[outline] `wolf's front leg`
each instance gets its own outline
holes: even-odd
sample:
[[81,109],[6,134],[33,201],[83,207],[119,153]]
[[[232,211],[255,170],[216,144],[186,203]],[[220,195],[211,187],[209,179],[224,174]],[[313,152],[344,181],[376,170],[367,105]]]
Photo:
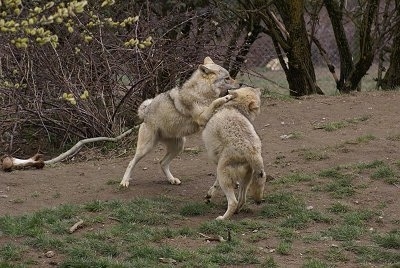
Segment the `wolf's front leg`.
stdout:
[[216,99],[206,108],[195,118],[196,123],[201,127],[204,127],[212,116],[215,111],[224,104],[235,98],[235,95],[230,94],[223,97]]

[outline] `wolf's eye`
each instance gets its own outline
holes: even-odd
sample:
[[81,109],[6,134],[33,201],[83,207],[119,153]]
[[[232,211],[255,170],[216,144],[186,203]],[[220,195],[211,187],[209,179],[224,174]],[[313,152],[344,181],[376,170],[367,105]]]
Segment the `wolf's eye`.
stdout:
[[226,77],[223,79],[227,82],[231,81],[230,80],[230,77]]

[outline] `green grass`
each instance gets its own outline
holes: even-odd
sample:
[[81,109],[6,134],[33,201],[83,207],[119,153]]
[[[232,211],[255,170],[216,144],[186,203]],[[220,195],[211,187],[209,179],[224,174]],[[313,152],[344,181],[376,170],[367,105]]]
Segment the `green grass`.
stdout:
[[319,161],[324,160],[329,158],[329,157],[326,151],[323,151],[308,149],[304,150],[302,150],[302,152],[300,154],[305,160],[310,161]]
[[[259,206],[252,205],[228,221],[215,221],[215,217],[226,210],[226,199],[207,205],[201,200],[192,200],[163,197],[136,199],[129,201],[114,200],[106,201],[95,200],[81,205],[65,205],[16,217],[0,216],[0,240],[5,241],[0,247],[0,267],[26,267],[39,264],[35,256],[50,250],[55,251],[58,257],[59,267],[218,267],[224,266],[284,267],[283,261],[298,255],[300,245],[303,256],[297,263],[299,267],[339,267],[347,262],[361,266],[368,263],[374,266],[390,267],[399,263],[400,233],[397,220],[392,218],[385,212],[388,207],[393,208],[392,203],[384,200],[374,206],[354,202],[354,194],[361,189],[357,185],[357,174],[362,173],[367,188],[369,180],[375,184],[384,183],[387,177],[397,178],[399,170],[385,161],[376,160],[368,163],[357,163],[325,169],[315,173],[293,172],[286,174],[268,184],[264,203]],[[73,235],[67,230],[80,219],[85,222]],[[204,235],[212,238],[223,237],[225,242],[207,242]],[[380,227],[382,223],[393,231],[385,231]],[[307,246],[319,243],[324,246],[317,248]],[[378,221],[380,215],[385,215],[385,221]],[[167,263],[160,262],[160,258],[166,258]]]
[[367,115],[364,116],[347,119],[339,121],[328,122],[321,124],[316,125],[314,128],[317,129],[322,129],[329,132],[335,131],[349,126],[352,125],[357,124],[364,121],[368,120],[371,117]]
[[358,137],[354,140],[345,142],[347,144],[364,144],[369,143],[369,142],[377,139],[376,137],[370,134],[365,134],[367,135],[363,135]]
[[389,249],[400,249],[400,229],[396,229],[398,230],[394,230],[388,233],[382,234],[377,234],[374,239],[377,244],[382,247]]

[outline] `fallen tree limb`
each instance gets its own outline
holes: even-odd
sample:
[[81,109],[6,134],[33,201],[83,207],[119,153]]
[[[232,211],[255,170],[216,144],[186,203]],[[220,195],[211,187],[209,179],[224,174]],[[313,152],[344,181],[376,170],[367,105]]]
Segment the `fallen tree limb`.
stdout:
[[30,158],[26,159],[20,159],[9,156],[6,156],[2,158],[1,165],[3,170],[7,172],[9,172],[13,169],[17,169],[21,168],[32,167],[39,169],[42,169],[45,165],[42,154],[36,154]]
[[115,142],[121,139],[130,134],[133,130],[138,128],[140,126],[136,126],[126,131],[118,136],[114,138],[106,137],[102,137],[90,138],[82,140],[76,143],[72,148],[56,157],[52,159],[44,161],[45,164],[53,164],[61,161],[67,158],[72,155],[74,155],[80,150],[82,146],[88,143],[90,143],[102,141],[110,141]]
[[98,137],[85,139],[78,142],[70,149],[67,151],[52,159],[44,161],[44,157],[43,154],[36,154],[32,157],[27,159],[20,159],[10,156],[4,156],[1,160],[1,166],[3,170],[9,172],[13,169],[17,169],[29,167],[33,167],[38,169],[42,169],[45,165],[52,164],[62,161],[74,155],[79,152],[83,145],[90,143],[102,141],[110,141],[115,142],[123,138],[132,133],[136,129],[140,127],[138,125],[126,131],[118,136],[113,138],[107,137]]
[[69,233],[72,233],[76,231],[84,222],[81,218],[80,220],[73,225],[69,230]]

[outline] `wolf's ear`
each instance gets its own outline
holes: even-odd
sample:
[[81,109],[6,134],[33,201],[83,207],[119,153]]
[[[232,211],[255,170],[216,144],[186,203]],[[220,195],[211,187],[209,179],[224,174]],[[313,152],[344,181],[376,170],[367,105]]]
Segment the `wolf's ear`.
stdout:
[[205,64],[213,64],[214,63],[211,58],[207,56],[206,58],[205,56],[204,63]]
[[209,75],[207,74],[212,74],[216,73],[212,70],[208,68],[204,65],[199,65],[200,72],[201,70],[203,73]]
[[250,111],[259,110],[260,108],[260,107],[256,101],[251,101],[248,106],[249,110]]

